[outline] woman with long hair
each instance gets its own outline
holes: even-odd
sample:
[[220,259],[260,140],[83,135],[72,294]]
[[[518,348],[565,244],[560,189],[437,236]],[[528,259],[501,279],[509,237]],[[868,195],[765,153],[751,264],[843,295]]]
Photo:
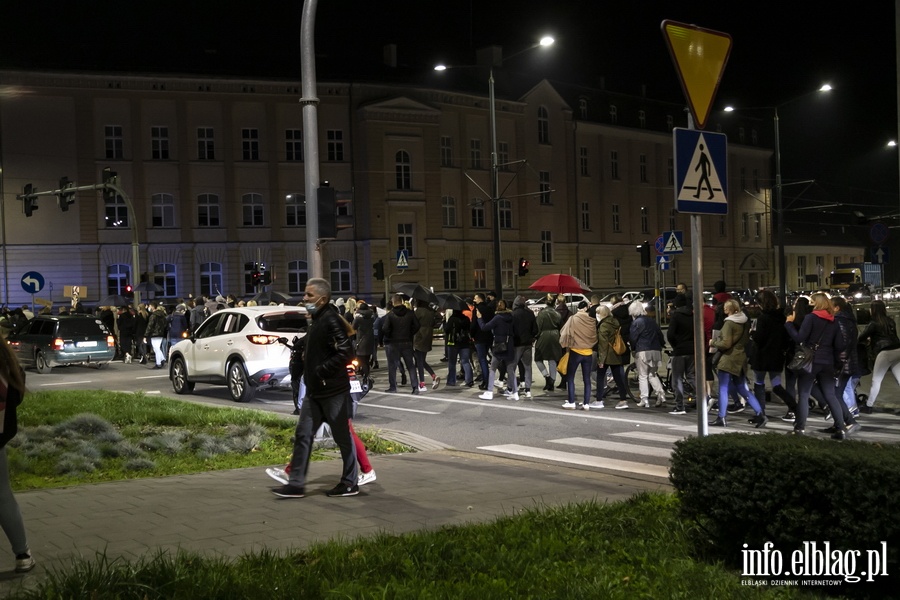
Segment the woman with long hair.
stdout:
[[844,340],[834,318],[832,305],[828,296],[823,293],[815,293],[809,298],[814,310],[803,320],[799,331],[795,331],[792,324],[795,318],[793,314],[788,316],[785,325],[785,329],[796,344],[806,344],[815,349],[810,373],[804,370],[798,371],[798,391],[797,406],[798,410],[792,434],[804,435],[809,411],[808,398],[814,384],[818,384],[833,417],[835,430],[831,438],[838,440],[846,439],[847,435],[857,429],[858,425],[853,416],[845,423],[843,411],[835,394],[835,364],[840,364],[840,356],[844,348]]
[[744,314],[738,301],[734,299],[727,299],[723,307],[725,317],[720,336],[710,340],[710,345],[720,351],[722,355],[718,362],[719,398],[718,417],[711,425],[725,427],[727,404],[724,399],[728,398],[730,384],[734,381],[736,393],[752,406],[756,414],[750,421],[758,428],[764,427],[769,422],[762,407],[753,393],[748,388],[744,369],[747,359],[745,348],[749,340],[750,328],[749,318]]
[[17,434],[17,422],[16,409],[25,394],[25,375],[4,336],[0,335],[0,524],[10,543],[16,559],[15,571],[19,573],[27,572],[34,568],[35,562],[31,555],[27,541],[24,525],[19,506],[13,494],[10,483],[6,444]]
[[786,391],[782,384],[782,373],[785,367],[785,357],[789,340],[784,329],[785,315],[774,293],[769,290],[761,290],[757,295],[756,299],[761,311],[750,333],[750,338],[753,342],[753,348],[748,357],[755,376],[753,392],[760,404],[764,404],[766,376],[768,376],[774,394],[787,405],[789,413],[796,413],[796,404],[793,396]]
[[889,369],[900,384],[900,342],[897,335],[896,326],[893,319],[887,315],[886,307],[883,301],[876,300],[871,303],[871,321],[864,331],[859,335],[859,342],[868,342],[869,346],[870,356],[874,356],[874,365],[872,369],[872,381],[866,404],[860,408],[862,412],[871,413],[876,401],[884,378]]

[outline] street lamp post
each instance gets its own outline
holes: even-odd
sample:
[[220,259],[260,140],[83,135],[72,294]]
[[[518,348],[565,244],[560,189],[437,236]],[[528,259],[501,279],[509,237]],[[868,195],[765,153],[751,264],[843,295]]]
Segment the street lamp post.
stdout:
[[[495,82],[493,74],[493,66],[490,66],[488,79],[489,97],[489,120],[491,151],[490,193],[493,212],[492,235],[494,278],[494,289],[501,298],[503,294],[502,267],[502,255],[500,229],[500,211],[499,170],[497,144],[496,102],[495,101]],[[500,60],[498,66],[507,60],[535,48],[551,46],[555,40],[549,36],[544,36],[535,44]],[[450,66],[439,64],[433,68],[437,71],[442,71],[453,68],[476,68],[481,65],[472,65]]]

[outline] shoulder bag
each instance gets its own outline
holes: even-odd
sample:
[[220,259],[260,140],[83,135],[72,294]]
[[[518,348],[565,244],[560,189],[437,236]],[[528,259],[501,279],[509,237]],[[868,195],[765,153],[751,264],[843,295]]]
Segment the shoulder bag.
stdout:
[[614,340],[612,346],[613,351],[618,355],[621,355],[627,353],[627,347],[621,335],[621,327],[616,330]]
[[823,329],[822,333],[817,341],[813,346],[805,343],[799,343],[796,348],[793,357],[787,365],[787,368],[793,371],[811,373],[815,353],[826,330]]

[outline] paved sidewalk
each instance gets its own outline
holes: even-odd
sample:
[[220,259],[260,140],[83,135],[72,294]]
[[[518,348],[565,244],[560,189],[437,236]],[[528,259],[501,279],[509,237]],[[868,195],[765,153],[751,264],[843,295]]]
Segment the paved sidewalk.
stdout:
[[340,465],[334,461],[312,462],[306,499],[278,499],[268,489],[276,485],[260,467],[17,493],[37,567],[24,577],[12,574],[12,556],[4,552],[0,564],[0,596],[39,580],[48,568],[64,567],[76,556],[91,558],[99,551],[111,558],[147,556],[158,550],[185,550],[230,557],[265,548],[276,550],[307,547],[310,543],[386,532],[399,533],[488,520],[540,505],[558,505],[594,499],[603,502],[621,500],[643,490],[671,490],[664,480],[652,478],[630,478],[592,471],[444,449],[398,455],[373,457],[378,481],[363,487],[358,497],[329,499],[324,493],[338,481]]

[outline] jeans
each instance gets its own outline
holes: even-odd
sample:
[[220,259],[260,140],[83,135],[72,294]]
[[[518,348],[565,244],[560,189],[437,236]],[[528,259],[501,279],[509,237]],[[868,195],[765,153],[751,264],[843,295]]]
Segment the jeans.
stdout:
[[[680,410],[685,408],[685,387],[684,383],[686,378],[696,387],[694,361],[693,355],[672,355],[672,370],[671,375],[676,409]],[[719,403],[727,405],[728,398],[727,394],[719,397]]]
[[900,349],[883,350],[877,354],[872,371],[872,380],[867,402],[867,406],[872,407],[874,406],[884,378],[888,370],[892,372],[896,380],[900,383]]
[[486,385],[489,374],[489,369],[487,359],[488,344],[480,343],[476,343],[475,348],[478,362],[482,377],[482,385]]
[[418,370],[418,381],[424,381],[424,372],[426,371],[434,378],[435,373],[431,366],[426,361],[426,351],[414,350],[415,363]]
[[524,376],[525,390],[530,391],[532,384],[532,346],[528,345],[529,346],[519,346],[515,347],[515,358],[514,363],[517,365],[521,363],[524,368]]
[[4,446],[0,451],[0,525],[10,542],[13,554],[23,554],[28,551],[28,547],[24,525],[18,504],[11,489],[7,456],[7,451]]
[[835,427],[840,430],[845,426],[844,417],[847,407],[842,408],[835,394],[834,377],[834,370],[832,365],[817,364],[813,363],[811,374],[803,371],[798,374],[798,408],[794,425],[794,429],[805,430],[809,412],[809,405],[808,400],[813,387],[817,386],[831,412]]
[[657,396],[663,393],[663,387],[658,375],[658,369],[661,362],[661,351],[655,350],[634,352],[634,359],[635,365],[638,375],[638,380],[641,400],[649,400],[649,389],[651,385]]
[[553,360],[549,360],[545,361],[539,361],[536,363],[539,371],[544,378],[549,378],[555,382],[557,375],[557,362]]
[[506,380],[506,387],[517,393],[516,364],[512,359],[508,361],[495,355],[492,359],[487,380],[487,392],[492,393],[495,379],[495,371],[499,369],[502,365],[505,365],[507,379]]
[[330,426],[333,438],[340,450],[342,462],[341,483],[347,486],[357,485],[357,459],[356,448],[350,432],[349,409],[351,402],[348,392],[322,399],[306,397],[303,401],[295,433],[294,447],[290,465],[289,484],[301,488],[305,487],[306,480],[315,432],[319,429],[323,422]]
[[457,382],[457,361],[459,358],[465,377],[465,384],[473,384],[473,372],[471,362],[471,348],[467,345],[463,346],[451,345],[448,347],[448,366],[447,385],[455,385]]
[[597,371],[598,386],[597,389],[597,401],[602,401],[607,393],[606,385],[607,377],[607,369],[611,370],[612,375],[619,393],[620,401],[627,401],[627,383],[624,374],[624,365],[604,365],[603,367],[599,367]]
[[155,361],[156,366],[160,367],[164,359],[162,347],[164,339],[163,337],[150,337],[151,343],[153,348]]
[[718,373],[719,385],[719,396],[718,415],[721,419],[726,417],[728,404],[727,399],[729,395],[729,386],[733,383],[737,394],[745,399],[751,406],[757,414],[761,414],[763,411],[756,397],[749,389],[744,375],[735,375],[719,369]]
[[860,379],[860,376],[851,376],[848,374],[841,374],[838,380],[835,391],[837,396],[842,397],[845,404],[850,411],[857,408],[856,392],[855,391]]
[[392,391],[397,389],[396,372],[402,358],[409,376],[409,380],[413,390],[418,390],[418,380],[414,363],[413,348],[410,342],[394,343],[385,344],[385,348],[388,365],[388,375],[389,387]]
[[591,370],[592,358],[590,354],[584,356],[569,349],[569,356],[566,377],[567,385],[568,403],[575,403],[575,389],[574,384],[575,374],[580,365],[582,372],[582,376],[584,387],[584,403],[589,406],[591,395]]

